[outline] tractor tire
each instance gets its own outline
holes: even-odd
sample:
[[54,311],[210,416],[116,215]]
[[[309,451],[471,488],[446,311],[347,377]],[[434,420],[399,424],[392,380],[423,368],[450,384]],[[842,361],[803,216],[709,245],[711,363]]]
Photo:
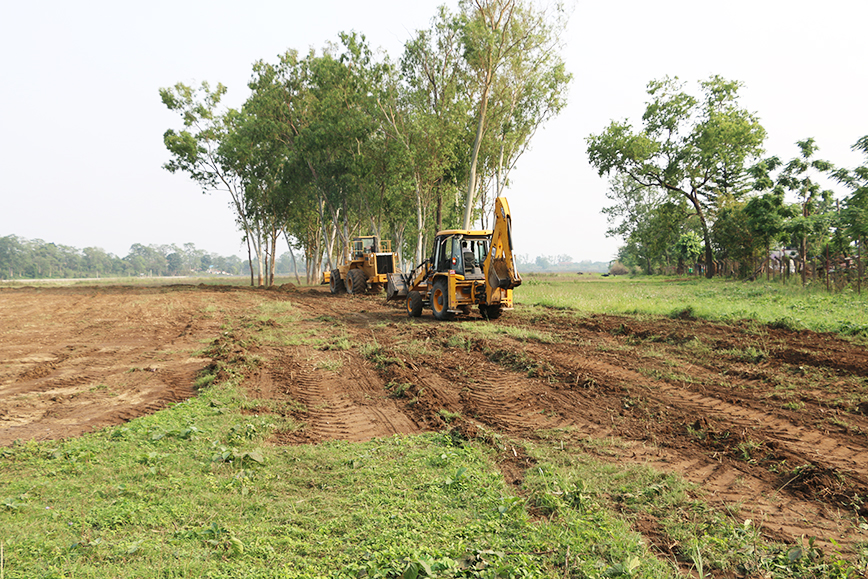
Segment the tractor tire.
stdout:
[[417,317],[421,316],[423,305],[423,300],[421,294],[417,291],[411,291],[408,295],[406,303],[408,316],[413,317]]
[[480,305],[479,308],[481,314],[484,319],[493,320],[498,319],[502,314],[503,310],[500,304],[495,304],[491,305]]
[[445,278],[441,278],[435,281],[430,297],[432,311],[435,318],[442,321],[453,319],[454,314],[448,311],[448,282]]
[[345,285],[341,278],[339,269],[333,269],[330,273],[330,290],[332,294],[343,294],[346,290]]
[[346,287],[347,293],[354,295],[359,295],[364,294],[367,288],[367,279],[365,273],[360,269],[351,269],[348,273],[346,281]]

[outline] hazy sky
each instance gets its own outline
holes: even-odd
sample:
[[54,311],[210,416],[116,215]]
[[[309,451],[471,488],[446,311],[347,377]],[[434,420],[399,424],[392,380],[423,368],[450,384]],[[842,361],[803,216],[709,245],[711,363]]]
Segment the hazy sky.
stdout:
[[[36,0],[4,3],[0,39],[0,237],[11,234],[77,247],[96,246],[123,257],[132,244],[193,244],[221,255],[245,255],[225,193],[204,194],[188,177],[161,169],[169,157],[161,141],[165,129],[180,127],[180,119],[161,104],[157,89],[179,83],[221,82],[229,87],[226,104],[238,108],[245,99],[253,61],[272,60],[287,49],[319,49],[341,31],[355,30],[396,59],[415,30],[427,27],[440,2],[393,0],[320,0],[315,2],[250,0],[246,2],[163,0],[145,2]],[[565,60],[574,77],[567,110],[536,135],[531,150],[520,161],[507,194],[512,209],[516,250],[529,256],[567,254],[578,260],[610,260],[620,241],[605,237],[606,182],[588,166],[584,138],[603,129],[613,119],[639,120],[644,109],[646,82],[669,74],[688,81],[691,89],[714,73],[743,82],[742,105],[758,114],[769,135],[766,150],[788,160],[798,153],[794,141],[813,136],[820,147],[819,156],[849,168],[864,161],[849,148],[868,131],[868,45],[865,40],[868,4],[865,0],[728,0],[721,2],[690,0],[578,0],[567,33]]]

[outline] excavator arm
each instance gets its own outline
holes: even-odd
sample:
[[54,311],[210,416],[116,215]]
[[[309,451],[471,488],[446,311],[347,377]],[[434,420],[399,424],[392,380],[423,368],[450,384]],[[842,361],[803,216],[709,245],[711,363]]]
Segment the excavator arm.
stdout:
[[521,279],[515,267],[511,229],[511,216],[507,200],[503,197],[497,197],[495,201],[495,218],[489,251],[483,264],[483,270],[485,277],[486,303],[491,304],[499,303],[506,290],[513,289],[521,284]]

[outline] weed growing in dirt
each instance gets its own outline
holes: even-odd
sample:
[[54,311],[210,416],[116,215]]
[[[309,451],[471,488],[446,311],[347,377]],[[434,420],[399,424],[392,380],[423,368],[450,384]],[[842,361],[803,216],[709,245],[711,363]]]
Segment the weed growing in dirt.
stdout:
[[445,347],[463,350],[468,353],[472,351],[473,341],[471,337],[466,334],[460,333],[449,336],[445,343]]
[[336,358],[330,358],[328,359],[319,359],[315,365],[315,368],[324,370],[332,372],[336,372],[340,371],[344,364],[342,359]]
[[389,355],[389,352],[379,344],[375,342],[372,342],[359,345],[359,352],[361,356],[370,360],[374,364],[376,368],[381,370],[392,364],[404,367],[405,365],[402,359],[396,356]]
[[490,360],[514,371],[519,372],[526,373],[528,377],[538,377],[549,378],[556,375],[555,370],[547,360],[539,360],[521,351],[516,351],[493,348],[495,349],[486,349],[485,354]]
[[768,359],[769,357],[769,352],[763,349],[759,349],[753,346],[749,346],[742,349],[738,348],[716,350],[718,354],[731,357],[735,360],[751,364],[758,364]]
[[547,332],[535,330],[533,328],[524,326],[506,326],[490,324],[474,324],[469,326],[470,331],[477,336],[489,338],[497,338],[500,336],[505,335],[520,341],[528,341],[551,344],[558,343],[562,341],[559,337]]
[[386,390],[390,392],[390,396],[397,398],[402,398],[406,397],[407,392],[413,385],[409,383],[405,382],[395,383],[397,382],[389,382],[386,386]]
[[461,418],[461,412],[452,412],[445,409],[438,410],[438,415],[441,416],[446,424],[449,424]]

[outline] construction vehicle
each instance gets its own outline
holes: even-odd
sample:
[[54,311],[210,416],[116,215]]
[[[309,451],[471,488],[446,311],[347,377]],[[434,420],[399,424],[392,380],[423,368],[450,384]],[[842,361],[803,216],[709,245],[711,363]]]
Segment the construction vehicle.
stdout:
[[407,312],[410,317],[419,317],[424,307],[430,307],[436,320],[447,320],[462,314],[469,314],[475,304],[484,318],[497,319],[504,310],[513,309],[513,289],[521,284],[521,279],[515,268],[511,230],[511,217],[507,200],[501,196],[495,199],[495,220],[493,230],[447,230],[436,233],[431,256],[407,274],[397,273],[388,276],[387,300],[405,299]]
[[349,259],[343,264],[323,274],[323,283],[329,283],[331,293],[336,294],[346,293],[353,294],[361,294],[367,291],[381,291],[388,281],[388,274],[400,273],[397,256],[392,250],[391,241],[381,240],[376,236],[361,236],[353,238],[347,252]]

